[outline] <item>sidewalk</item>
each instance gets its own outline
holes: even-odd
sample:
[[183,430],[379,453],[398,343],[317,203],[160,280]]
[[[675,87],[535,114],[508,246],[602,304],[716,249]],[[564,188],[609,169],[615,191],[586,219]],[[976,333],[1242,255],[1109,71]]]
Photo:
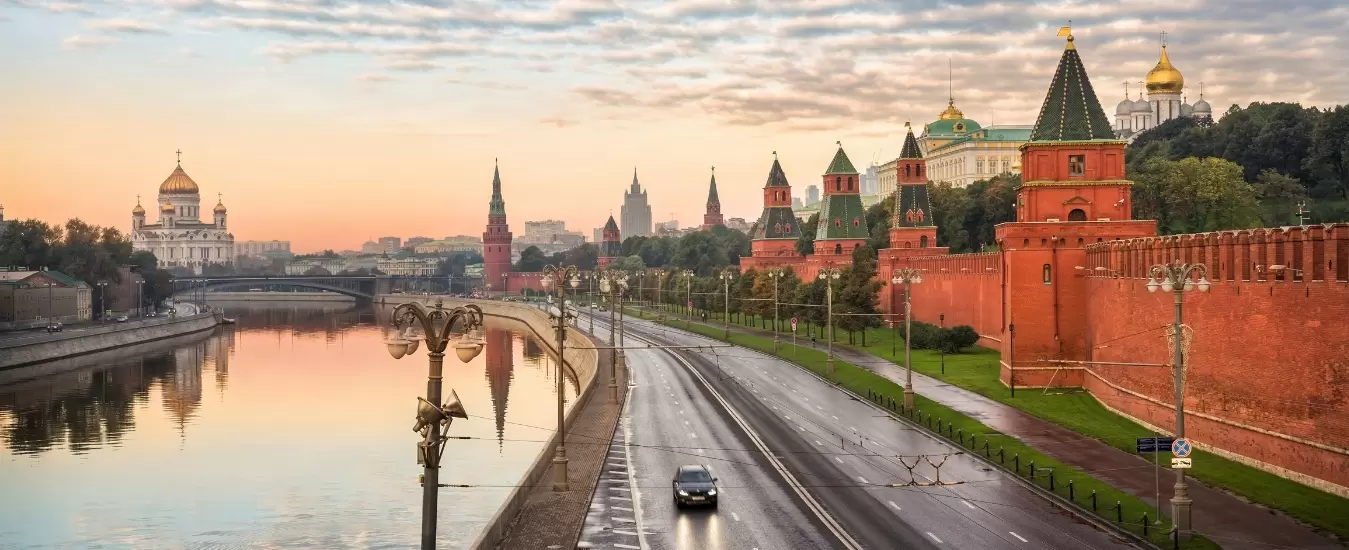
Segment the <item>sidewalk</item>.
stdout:
[[[914,372],[914,392],[949,407],[1007,435],[1014,437],[1061,462],[1074,466],[1126,492],[1155,505],[1159,475],[1151,462],[981,395]],[[1346,547],[1276,511],[1250,502],[1189,478],[1189,492],[1194,504],[1192,519],[1194,529],[1228,549],[1268,550],[1272,548],[1341,549]],[[836,341],[833,350],[838,358],[870,371],[902,385],[907,369]],[[1159,472],[1162,510],[1168,509],[1175,479],[1168,467]],[[772,338],[772,331],[732,324],[729,329],[734,333]],[[686,319],[678,314],[666,313],[667,318]],[[720,323],[699,323],[709,327],[721,328]],[[815,347],[823,351],[826,344],[822,342]],[[797,344],[808,348],[809,340]]]
[[[538,483],[496,548],[505,549],[523,549],[576,548],[582,526],[609,449],[608,445],[599,443],[611,441],[622,409],[625,391],[620,391],[619,403],[611,403],[608,398],[611,363],[607,350],[600,350],[598,368],[590,396],[567,428],[567,451],[570,491],[553,492],[551,470]],[[627,382],[625,372],[618,372],[619,389],[626,390]],[[591,341],[597,346],[608,346],[605,341],[592,337]]]

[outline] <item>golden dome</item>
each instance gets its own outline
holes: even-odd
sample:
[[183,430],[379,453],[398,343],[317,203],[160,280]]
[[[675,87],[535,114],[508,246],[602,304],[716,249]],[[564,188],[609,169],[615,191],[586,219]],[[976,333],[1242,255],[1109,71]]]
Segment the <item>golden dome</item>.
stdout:
[[134,215],[144,215],[146,211],[139,203],[133,208],[132,213]]
[[958,120],[964,118],[963,113],[959,109],[954,106],[953,98],[948,101],[948,106],[939,116],[939,120]]
[[167,202],[160,207],[160,213],[170,214],[174,213],[176,209],[174,205],[170,202],[165,201]]
[[227,213],[227,209],[222,202],[218,202],[218,203],[214,208],[213,212],[218,214],[222,214]]
[[1180,93],[1184,85],[1184,78],[1180,71],[1171,64],[1165,45],[1163,44],[1159,61],[1155,67],[1146,76],[1146,88],[1149,93]]
[[159,187],[159,194],[198,194],[199,190],[197,185],[184,171],[179,164],[167,179]]

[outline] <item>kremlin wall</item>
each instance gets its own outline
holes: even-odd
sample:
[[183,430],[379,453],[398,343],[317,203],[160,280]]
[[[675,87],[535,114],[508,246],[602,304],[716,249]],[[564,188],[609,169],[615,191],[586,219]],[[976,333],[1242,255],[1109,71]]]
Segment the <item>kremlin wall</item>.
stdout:
[[[1349,498],[1349,247],[1349,223],[1158,237],[1155,221],[1132,219],[1130,182],[1124,171],[1125,145],[1137,132],[1119,132],[1102,109],[1070,33],[1066,45],[1029,140],[1020,149],[1023,184],[1017,189],[1016,220],[996,227],[997,252],[952,255],[938,245],[927,189],[927,162],[910,127],[895,166],[896,208],[890,232],[891,248],[878,251],[879,302],[889,321],[903,319],[903,291],[888,282],[897,268],[921,268],[923,281],[910,287],[914,321],[972,326],[981,336],[980,344],[1001,352],[1000,381],[1016,388],[1083,387],[1109,409],[1166,434],[1174,426],[1172,354],[1167,332],[1175,317],[1174,292],[1147,292],[1150,266],[1173,261],[1206,264],[1211,291],[1183,293],[1185,324],[1194,332],[1185,368],[1186,435],[1200,448]],[[803,257],[794,250],[802,229],[791,208],[791,187],[776,155],[763,190],[764,210],[750,232],[752,256],[741,259],[740,270],[790,267],[809,282],[825,267],[846,267],[868,236],[859,174],[840,145],[824,175],[814,253]],[[484,243],[506,243],[485,248],[486,276],[494,291],[541,290],[542,273],[510,273],[509,234],[497,176]],[[617,230],[604,232],[602,265],[620,248]],[[719,204],[713,179],[706,220],[720,219]],[[1172,93],[1179,83],[1157,81],[1149,75],[1149,92]],[[1157,74],[1180,78],[1174,68]]]

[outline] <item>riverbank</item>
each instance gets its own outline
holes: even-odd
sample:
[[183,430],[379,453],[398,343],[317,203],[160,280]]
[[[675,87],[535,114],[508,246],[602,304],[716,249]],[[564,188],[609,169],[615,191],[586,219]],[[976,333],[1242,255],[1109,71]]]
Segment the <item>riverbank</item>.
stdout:
[[357,298],[333,292],[209,292],[205,294],[207,303],[268,302],[322,302],[355,303]]
[[150,342],[211,329],[220,324],[220,315],[212,313],[203,313],[195,315],[147,318],[54,333],[38,333],[12,336],[0,339],[0,370],[8,369]]

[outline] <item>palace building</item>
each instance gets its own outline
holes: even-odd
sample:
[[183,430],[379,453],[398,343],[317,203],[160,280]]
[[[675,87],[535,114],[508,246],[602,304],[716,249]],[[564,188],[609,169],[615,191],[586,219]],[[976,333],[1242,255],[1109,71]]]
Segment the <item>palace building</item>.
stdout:
[[206,222],[201,219],[199,186],[184,171],[179,160],[178,165],[158,188],[157,205],[158,217],[156,223],[147,223],[145,210],[138,200],[132,211],[132,228],[130,235],[134,250],[148,251],[154,254],[160,266],[166,268],[184,268],[199,275],[206,264],[231,264],[234,260],[234,236],[226,229],[227,210],[220,198],[212,210],[212,221]]

